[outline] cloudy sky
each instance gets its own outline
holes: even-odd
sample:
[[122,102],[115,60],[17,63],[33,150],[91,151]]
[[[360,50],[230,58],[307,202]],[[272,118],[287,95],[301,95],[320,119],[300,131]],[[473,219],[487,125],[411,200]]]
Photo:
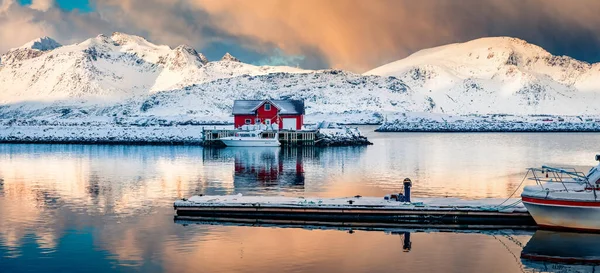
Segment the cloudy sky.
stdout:
[[600,1],[593,0],[385,0],[128,0],[0,0],[0,53],[41,36],[49,36],[64,44],[79,42],[102,33],[108,35],[116,31],[140,35],[155,43],[171,45],[189,44],[212,59],[219,59],[226,51],[248,63],[297,65],[304,68],[338,68],[361,72],[404,57],[420,49],[489,36],[509,36],[521,38],[543,47],[554,54],[565,55],[589,62],[600,62]]

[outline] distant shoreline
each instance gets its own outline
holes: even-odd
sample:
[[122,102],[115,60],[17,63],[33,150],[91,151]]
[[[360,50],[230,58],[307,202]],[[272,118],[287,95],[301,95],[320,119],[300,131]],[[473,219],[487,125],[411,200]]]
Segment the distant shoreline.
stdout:
[[600,122],[554,122],[550,123],[530,122],[447,122],[449,123],[428,121],[418,122],[407,122],[395,121],[395,122],[384,124],[375,130],[377,132],[487,132],[510,133],[517,133],[574,132],[600,132]]
[[481,130],[462,131],[456,130],[421,130],[389,131],[384,131],[376,129],[375,132],[382,133],[596,133],[600,132],[600,129],[596,130],[584,131],[569,131],[565,130],[559,131],[560,130],[554,131],[549,130],[539,131],[528,130],[516,131],[518,130],[510,131],[503,131]]

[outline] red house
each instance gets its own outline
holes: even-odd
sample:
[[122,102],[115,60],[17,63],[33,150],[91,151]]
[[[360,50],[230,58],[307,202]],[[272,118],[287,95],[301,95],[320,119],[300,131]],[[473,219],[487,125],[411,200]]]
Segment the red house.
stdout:
[[303,124],[304,108],[304,102],[300,100],[235,100],[233,105],[234,125],[236,129],[244,125],[248,125],[263,124],[267,125],[274,124],[278,124],[279,129],[300,130]]

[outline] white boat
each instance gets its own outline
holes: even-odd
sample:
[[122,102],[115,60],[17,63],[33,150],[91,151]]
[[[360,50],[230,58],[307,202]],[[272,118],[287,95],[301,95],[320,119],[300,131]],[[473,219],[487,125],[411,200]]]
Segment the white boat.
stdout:
[[[538,225],[543,228],[556,229],[563,229],[596,232],[600,232],[600,200],[599,196],[600,186],[600,164],[592,168],[587,175],[570,168],[556,168],[543,166],[542,168],[530,168],[528,173],[532,175],[531,179],[536,181],[536,185],[526,186],[521,195],[523,203]],[[600,161],[600,155],[596,155],[596,160]]]
[[278,133],[275,133],[274,138],[267,138],[263,136],[260,131],[239,131],[241,132],[236,132],[234,136],[230,137],[224,137],[219,139],[227,146],[230,147],[276,147],[282,145],[278,140]]

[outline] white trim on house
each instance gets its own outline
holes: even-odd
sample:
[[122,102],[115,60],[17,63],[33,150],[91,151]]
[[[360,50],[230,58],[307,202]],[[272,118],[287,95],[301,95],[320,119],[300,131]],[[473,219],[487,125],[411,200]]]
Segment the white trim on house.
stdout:
[[280,111],[281,111],[284,109],[282,108],[269,99],[265,99],[267,100],[264,100],[260,103],[254,108],[253,107],[252,111],[256,111],[263,105],[268,102],[273,106]]

